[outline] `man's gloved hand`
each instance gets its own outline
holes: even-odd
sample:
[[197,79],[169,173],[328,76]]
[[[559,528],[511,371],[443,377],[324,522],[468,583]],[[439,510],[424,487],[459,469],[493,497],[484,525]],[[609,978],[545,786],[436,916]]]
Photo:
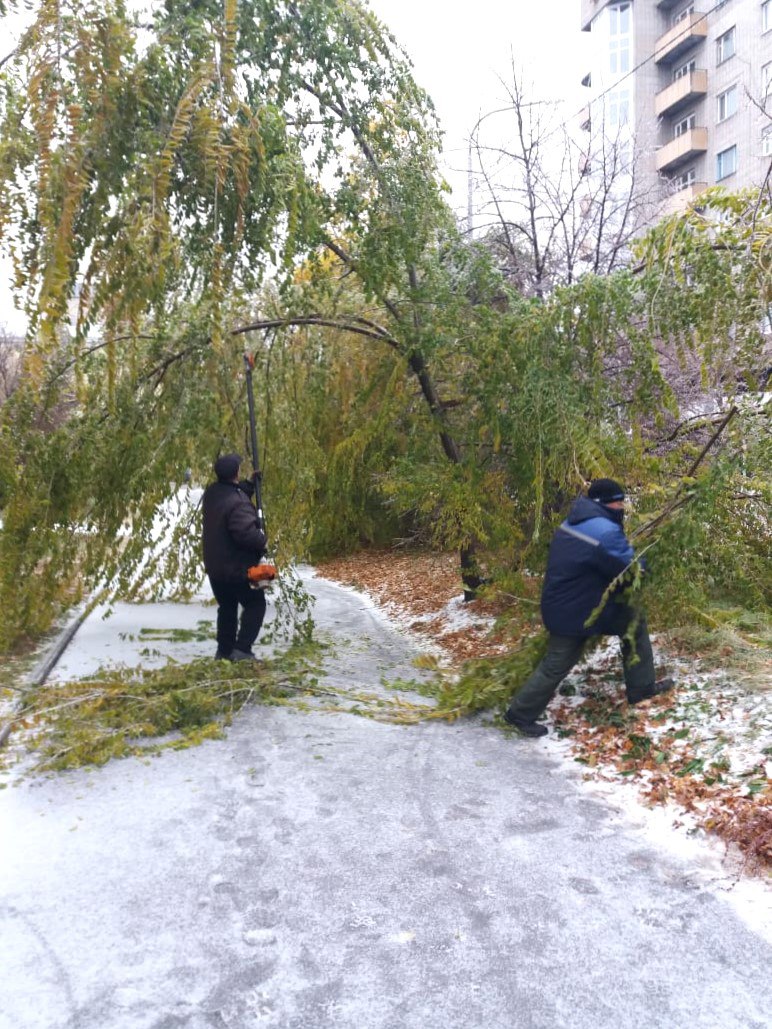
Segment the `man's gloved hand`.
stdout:
[[248,479],[242,479],[237,484],[239,489],[249,497],[254,495],[255,490],[253,481]]

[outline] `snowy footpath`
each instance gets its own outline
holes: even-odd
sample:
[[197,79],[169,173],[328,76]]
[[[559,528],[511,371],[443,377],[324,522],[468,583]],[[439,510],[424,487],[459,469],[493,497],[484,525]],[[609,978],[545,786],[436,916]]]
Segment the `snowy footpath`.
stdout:
[[[693,839],[675,846],[641,808],[595,793],[552,741],[516,740],[478,719],[404,727],[342,713],[259,706],[241,712],[223,740],[150,758],[115,761],[100,769],[24,778],[0,792],[0,949],[2,1029],[371,1029],[601,1029],[768,1029],[772,1022],[769,887],[760,882],[733,882],[709,845]],[[107,661],[144,663],[212,654],[212,639],[186,639],[183,631],[214,620],[213,606],[163,604],[119,607],[108,622],[93,615],[82,625],[54,672],[60,678],[86,674]],[[321,685],[377,689],[382,677],[415,677],[416,644],[356,593],[315,577],[316,623],[333,641]]]

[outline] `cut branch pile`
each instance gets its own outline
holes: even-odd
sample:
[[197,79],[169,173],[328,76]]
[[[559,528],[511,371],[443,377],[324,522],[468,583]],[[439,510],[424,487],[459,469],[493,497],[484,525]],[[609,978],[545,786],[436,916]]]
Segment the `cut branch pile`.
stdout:
[[277,703],[295,690],[311,696],[317,691],[318,675],[315,659],[320,647],[299,643],[280,656],[263,662],[233,664],[206,659],[184,664],[171,663],[154,670],[120,668],[101,672],[91,678],[64,683],[55,683],[29,691],[20,713],[12,721],[21,743],[41,756],[34,767],[38,770],[68,769],[91,764],[101,765],[113,758],[183,748],[207,739],[220,738],[236,712],[252,702]]

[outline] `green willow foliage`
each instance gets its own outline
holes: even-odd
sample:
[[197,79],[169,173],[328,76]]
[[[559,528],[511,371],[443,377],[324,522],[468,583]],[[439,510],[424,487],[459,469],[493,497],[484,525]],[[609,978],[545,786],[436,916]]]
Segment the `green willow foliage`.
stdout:
[[[188,466],[202,482],[220,448],[243,447],[245,436],[240,340],[230,332],[246,321],[258,286],[267,277],[291,286],[301,255],[345,254],[367,297],[407,288],[406,266],[427,246],[445,213],[434,168],[438,137],[430,103],[412,81],[408,63],[371,13],[357,3],[316,0],[299,4],[263,0],[187,3],[168,0],[145,26],[135,26],[121,2],[42,3],[15,56],[3,69],[0,96],[0,233],[14,263],[16,292],[30,319],[21,387],[3,410],[0,444],[4,529],[0,543],[0,592],[6,609],[2,643],[45,627],[58,607],[74,597],[75,582],[116,581],[124,588],[139,572],[157,513]],[[196,565],[195,524],[178,524],[167,575],[189,585]],[[296,530],[283,533],[289,554],[305,550],[303,518],[296,518]]]
[[[611,473],[629,484],[636,500],[632,529],[661,518],[642,537],[652,569],[646,585],[650,605],[667,619],[699,617],[699,607],[722,596],[753,605],[768,604],[770,583],[763,564],[768,547],[769,436],[765,429],[762,389],[768,352],[763,329],[769,310],[769,207],[757,193],[735,198],[715,191],[702,209],[663,223],[641,241],[635,268],[604,279],[589,276],[541,301],[502,296],[503,284],[493,280],[484,256],[447,235],[435,252],[430,285],[422,304],[423,347],[446,405],[445,427],[460,444],[461,461],[454,464],[437,444],[437,424],[414,391],[380,392],[378,411],[356,406],[331,424],[324,389],[308,401],[303,425],[318,444],[318,482],[330,471],[335,494],[313,496],[321,541],[355,546],[357,529],[372,534],[372,523],[361,517],[361,498],[387,501],[386,512],[402,515],[401,533],[416,532],[440,546],[462,548],[471,538],[480,543],[489,566],[501,574],[525,563],[537,568],[553,527],[584,480]],[[356,379],[363,394],[398,368],[386,347],[367,345],[370,365]],[[362,343],[318,331],[311,346],[337,361],[365,353]],[[336,295],[332,307],[352,325],[357,312],[375,313],[350,293]],[[343,480],[334,459],[339,450],[356,456]],[[321,526],[325,519],[352,529],[347,538]],[[326,389],[345,379],[338,364]],[[312,288],[303,293],[306,303],[320,287],[318,271]],[[333,405],[343,411],[339,390]]]
[[[741,387],[753,396],[763,367],[761,326],[770,302],[770,211],[764,197],[712,195],[705,208],[661,224],[641,242],[636,268],[605,279],[586,278],[539,301],[512,296],[481,247],[458,236],[435,168],[439,137],[430,101],[413,82],[408,61],[371,13],[354,0],[167,1],[140,27],[117,1],[38,3],[33,24],[0,75],[0,243],[13,260],[16,294],[30,318],[20,386],[0,413],[0,599],[4,612],[0,646],[46,628],[61,607],[100,583],[129,596],[152,576],[183,591],[200,576],[197,512],[173,510],[184,469],[204,483],[218,451],[247,448],[242,351],[254,351],[269,533],[282,562],[412,533],[458,551],[469,570],[480,557],[504,569],[537,563],[553,522],[585,478],[613,473],[637,489],[644,516],[692,494],[657,530],[662,563],[680,561],[697,605],[711,588],[763,595],[763,434],[753,428],[760,420],[747,403],[692,474],[691,468],[715,428],[714,415]],[[696,563],[698,537],[716,560],[710,570]],[[745,564],[759,572],[739,581]]]

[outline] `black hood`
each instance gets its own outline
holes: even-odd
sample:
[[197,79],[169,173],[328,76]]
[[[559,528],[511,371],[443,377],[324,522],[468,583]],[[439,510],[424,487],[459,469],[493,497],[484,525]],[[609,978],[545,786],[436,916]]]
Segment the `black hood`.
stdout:
[[585,496],[580,496],[573,503],[567,518],[568,524],[575,525],[597,517],[604,517],[621,526],[624,520],[624,509],[612,509],[599,502],[590,499]]

